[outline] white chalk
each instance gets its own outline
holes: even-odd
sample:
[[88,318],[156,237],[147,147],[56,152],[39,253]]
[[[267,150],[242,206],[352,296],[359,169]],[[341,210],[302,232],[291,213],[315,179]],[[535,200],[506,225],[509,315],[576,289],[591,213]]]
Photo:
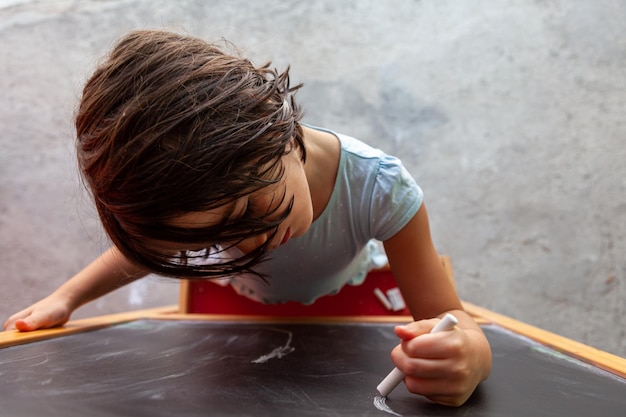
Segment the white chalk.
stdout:
[[393,310],[393,307],[391,303],[384,294],[379,288],[375,288],[374,293],[375,295],[387,309],[388,310]]
[[387,290],[387,296],[392,306],[392,311],[400,311],[405,309],[406,305],[399,288],[398,287]]
[[[405,374],[396,367],[389,373],[377,387],[377,390],[381,396],[385,397],[405,378]],[[458,323],[458,319],[453,315],[448,312],[436,326],[432,329],[430,333],[434,333],[451,330]]]

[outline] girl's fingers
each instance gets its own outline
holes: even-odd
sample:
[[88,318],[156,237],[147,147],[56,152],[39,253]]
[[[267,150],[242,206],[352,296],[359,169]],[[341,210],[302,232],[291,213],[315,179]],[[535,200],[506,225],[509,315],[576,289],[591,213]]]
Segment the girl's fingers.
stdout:
[[409,340],[421,335],[429,333],[439,320],[435,319],[429,319],[427,320],[422,320],[409,323],[405,325],[396,326],[394,330],[397,336],[404,340]]
[[31,310],[24,310],[15,314],[5,321],[4,326],[4,330],[11,330],[16,329],[16,322],[27,317],[31,314]]
[[5,322],[5,330],[15,329],[19,331],[31,331],[45,328],[49,328],[65,324],[69,318],[69,314],[65,309],[59,308],[52,308],[49,306],[40,305],[30,309],[28,309],[14,315]]
[[35,330],[40,327],[41,316],[39,318],[35,312],[31,312],[23,317],[18,318],[14,321],[13,326],[16,330],[21,331],[30,331]]

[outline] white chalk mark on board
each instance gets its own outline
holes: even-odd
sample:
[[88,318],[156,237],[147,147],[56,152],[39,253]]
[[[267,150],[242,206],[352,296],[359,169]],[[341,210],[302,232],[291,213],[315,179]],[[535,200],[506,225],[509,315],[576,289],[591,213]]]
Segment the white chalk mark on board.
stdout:
[[250,362],[258,364],[264,363],[271,359],[276,358],[281,358],[287,355],[295,350],[294,348],[290,346],[293,336],[292,332],[275,329],[277,331],[283,332],[288,334],[288,339],[285,345],[276,348],[272,350],[269,354],[263,355],[256,359]]
[[323,374],[302,374],[303,376],[313,378],[319,378],[336,377],[347,376],[358,375],[363,374],[363,371],[356,371],[352,372],[341,373]]
[[387,412],[387,413],[401,417],[402,417],[402,415],[397,413],[390,408],[387,404],[386,401],[387,397],[382,397],[384,396],[377,395],[374,399],[373,403],[376,408],[381,411]]

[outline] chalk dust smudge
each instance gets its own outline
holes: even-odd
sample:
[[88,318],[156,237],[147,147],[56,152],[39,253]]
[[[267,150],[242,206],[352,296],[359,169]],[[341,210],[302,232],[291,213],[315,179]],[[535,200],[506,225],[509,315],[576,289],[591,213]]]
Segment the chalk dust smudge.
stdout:
[[374,399],[373,403],[376,408],[381,411],[383,411],[396,416],[402,417],[402,415],[397,413],[390,408],[386,403],[387,398],[379,395],[377,395]]
[[269,354],[263,355],[256,359],[251,361],[251,363],[259,364],[264,363],[271,359],[276,358],[281,358],[287,355],[295,350],[294,348],[290,346],[293,336],[292,332],[285,331],[281,330],[277,330],[288,334],[288,339],[285,345],[276,348],[272,350]]

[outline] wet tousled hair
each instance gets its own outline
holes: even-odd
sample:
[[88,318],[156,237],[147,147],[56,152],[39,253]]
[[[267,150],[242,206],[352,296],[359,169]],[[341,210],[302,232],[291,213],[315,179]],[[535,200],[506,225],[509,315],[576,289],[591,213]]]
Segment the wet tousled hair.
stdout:
[[288,67],[282,74],[270,67],[270,63],[257,67],[237,53],[225,53],[215,45],[193,37],[162,31],[135,31],[121,39],[85,85],[76,118],[78,162],[84,179],[93,196],[98,213],[108,237],[126,258],[148,270],[162,275],[193,278],[248,272],[264,258],[271,239],[253,251],[240,257],[216,262],[190,262],[195,255],[184,251],[176,255],[156,249],[154,242],[174,242],[212,246],[211,252],[218,250],[221,242],[238,242],[253,235],[267,233],[273,236],[279,223],[290,213],[292,200],[284,213],[247,214],[236,219],[225,218],[212,226],[193,228],[177,227],[172,220],[184,214],[215,209],[280,181],[283,175],[282,157],[291,151],[299,151],[303,161],[306,156],[300,121],[302,114],[292,95],[301,86],[289,87]]

